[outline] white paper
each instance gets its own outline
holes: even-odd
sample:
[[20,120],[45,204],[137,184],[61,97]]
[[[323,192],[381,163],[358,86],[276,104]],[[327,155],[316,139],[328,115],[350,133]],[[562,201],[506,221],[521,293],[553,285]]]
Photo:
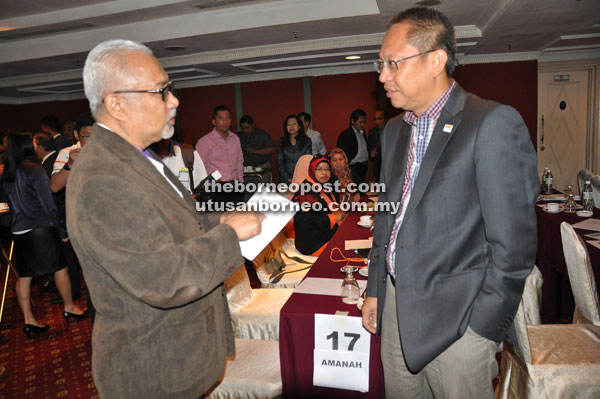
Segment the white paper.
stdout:
[[[337,296],[341,296],[341,286],[343,278],[338,279],[330,278],[306,278],[295,288],[294,293],[324,295]],[[357,280],[360,290],[361,296],[367,285],[367,280]]]
[[313,385],[364,392],[368,392],[369,382],[370,335],[362,326],[362,319],[358,317],[338,315],[315,314],[315,339],[313,377]]
[[600,219],[597,219],[591,218],[572,225],[572,227],[580,229],[599,231],[600,231]]
[[346,240],[345,243],[345,250],[363,249],[367,249],[372,248],[372,237],[368,239],[358,240]]
[[244,257],[251,261],[263,250],[284,227],[296,212],[292,210],[293,202],[275,192],[256,192],[248,201],[248,205],[250,209],[257,210],[264,214],[265,218],[262,223],[261,234],[244,241],[240,241],[241,252]]

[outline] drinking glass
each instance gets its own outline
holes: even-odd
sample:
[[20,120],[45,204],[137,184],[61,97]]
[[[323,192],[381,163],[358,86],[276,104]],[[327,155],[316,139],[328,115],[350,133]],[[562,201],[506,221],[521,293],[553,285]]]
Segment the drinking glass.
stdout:
[[574,199],[573,190],[573,186],[569,185],[568,185],[565,191],[565,196],[566,194],[567,199],[564,205],[565,211],[566,212],[572,213],[576,211],[576,203]]
[[353,266],[345,266],[341,268],[341,272],[347,273],[342,283],[341,290],[341,295],[343,303],[351,304],[355,304],[358,302],[360,295],[360,289],[358,283],[354,277],[353,273],[357,271],[357,267]]

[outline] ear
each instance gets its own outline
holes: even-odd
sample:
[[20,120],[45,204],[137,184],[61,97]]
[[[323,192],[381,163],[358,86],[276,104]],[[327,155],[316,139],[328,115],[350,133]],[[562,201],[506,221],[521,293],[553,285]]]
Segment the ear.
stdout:
[[431,73],[433,77],[438,77],[440,74],[445,73],[445,66],[448,59],[447,53],[443,49],[438,49],[430,54],[429,61],[429,65]]
[[79,133],[78,131],[74,129],[73,132],[74,136],[77,141],[79,141]]
[[104,108],[106,113],[111,117],[117,120],[126,120],[126,114],[125,112],[127,104],[122,97],[117,94],[110,94],[105,97],[104,102]]

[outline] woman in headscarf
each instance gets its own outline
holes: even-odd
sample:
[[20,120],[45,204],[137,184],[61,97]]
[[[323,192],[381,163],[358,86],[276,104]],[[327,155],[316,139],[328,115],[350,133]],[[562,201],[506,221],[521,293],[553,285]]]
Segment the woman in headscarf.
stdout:
[[318,256],[323,250],[343,220],[346,214],[339,210],[338,199],[332,190],[328,190],[323,185],[329,182],[331,177],[331,163],[326,157],[316,156],[309,164],[308,178],[303,182],[303,187],[312,186],[311,190],[304,192],[300,191],[293,199],[301,205],[301,210],[294,216],[295,240],[296,249],[301,253],[307,255]]
[[50,327],[38,322],[31,309],[30,290],[32,278],[53,273],[56,285],[64,303],[63,317],[68,321],[72,318],[76,320],[85,318],[88,313],[74,304],[71,293],[71,286],[67,269],[61,265],[59,235],[66,237],[59,223],[59,215],[51,194],[48,177],[43,167],[34,161],[35,155],[32,139],[28,134],[10,134],[8,137],[4,172],[1,179],[3,189],[7,196],[13,213],[13,219],[11,229],[13,235],[19,275],[16,286],[17,299],[23,313],[25,322],[23,331],[29,338],[32,334],[46,332]]
[[356,187],[363,182],[361,178],[355,172],[351,171],[347,157],[344,151],[340,148],[335,148],[329,152],[329,158],[331,161],[333,176],[340,184],[340,194],[339,192],[340,202],[348,201],[351,199],[354,201],[358,201],[360,195],[357,188],[351,191],[347,188],[350,183],[356,184]]
[[281,183],[290,183],[293,176],[295,167],[298,160],[301,156],[306,154],[310,155],[312,150],[312,142],[306,135],[302,124],[298,116],[294,115],[288,115],[284,121],[283,126],[284,136],[279,140],[278,145],[277,162]]

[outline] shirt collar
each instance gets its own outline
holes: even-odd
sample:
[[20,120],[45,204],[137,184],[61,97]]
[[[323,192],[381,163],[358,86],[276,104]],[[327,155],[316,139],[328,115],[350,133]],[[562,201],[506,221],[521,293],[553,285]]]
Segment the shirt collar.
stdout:
[[403,119],[407,124],[416,125],[419,118],[426,117],[436,121],[440,118],[441,112],[447,101],[451,93],[456,86],[456,81],[453,79],[451,84],[433,104],[427,108],[427,110],[417,117],[412,111],[405,112]]

